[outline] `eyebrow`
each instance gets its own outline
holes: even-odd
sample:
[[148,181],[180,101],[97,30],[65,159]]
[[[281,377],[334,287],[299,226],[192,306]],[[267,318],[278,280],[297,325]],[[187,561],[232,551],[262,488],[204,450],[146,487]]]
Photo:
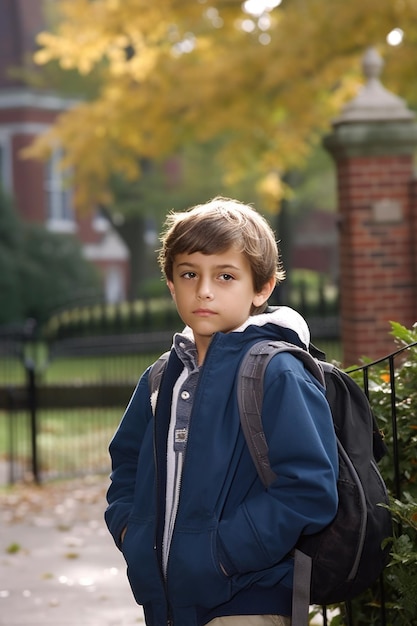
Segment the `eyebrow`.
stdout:
[[[220,264],[214,266],[214,269],[219,270],[227,270],[242,271],[242,268],[234,265],[232,264]],[[183,262],[176,264],[177,269],[178,268],[189,268],[193,269],[199,267],[198,264],[195,264],[191,262]]]

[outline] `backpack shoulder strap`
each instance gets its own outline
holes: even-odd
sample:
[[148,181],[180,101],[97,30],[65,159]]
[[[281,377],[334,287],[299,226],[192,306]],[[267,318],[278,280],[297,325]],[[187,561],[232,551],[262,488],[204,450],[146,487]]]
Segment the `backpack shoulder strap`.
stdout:
[[281,352],[289,352],[301,360],[307,368],[320,382],[324,386],[325,382],[322,368],[318,361],[311,356],[307,351],[293,344],[283,341],[270,341],[266,340],[258,342],[251,347],[245,355],[240,366],[238,380],[237,397],[242,429],[251,455],[260,478],[266,488],[276,479],[276,474],[271,468],[268,456],[268,447],[263,429],[261,417],[263,397],[263,383],[265,370],[272,357]]
[[163,374],[165,370],[166,364],[170,353],[167,351],[160,356],[150,367],[148,375],[148,380],[150,396],[153,413],[155,413],[156,401],[156,397],[159,390],[160,385]]
[[[263,429],[261,416],[263,397],[263,383],[266,367],[273,356],[281,352],[289,352],[301,360],[309,371],[325,386],[324,372],[320,362],[313,357],[309,352],[293,344],[282,341],[264,341],[254,344],[244,356],[239,370],[237,395],[242,429],[252,458],[260,478],[266,489],[277,477],[270,464],[268,454],[268,447]],[[292,607],[293,614],[292,619],[293,626],[307,626],[310,598],[310,590],[312,566],[312,558],[295,548],[294,553],[294,583]]]

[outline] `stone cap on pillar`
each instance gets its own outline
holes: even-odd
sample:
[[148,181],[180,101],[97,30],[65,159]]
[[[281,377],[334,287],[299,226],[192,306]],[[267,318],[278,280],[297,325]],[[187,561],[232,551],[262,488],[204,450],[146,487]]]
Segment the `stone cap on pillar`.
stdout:
[[366,81],[356,97],[343,107],[341,113],[332,123],[332,132],[323,138],[323,144],[336,160],[358,156],[413,155],[417,147],[417,125],[414,112],[409,109],[403,100],[383,87],[379,78],[384,63],[377,51],[371,47],[366,50],[363,59],[363,69]]
[[362,63],[363,71],[366,81],[356,97],[345,105],[340,114],[333,122],[334,127],[340,124],[351,123],[381,121],[389,122],[402,121],[410,121],[415,118],[415,114],[406,105],[403,99],[402,99],[383,87],[379,79],[384,64],[383,60],[375,48],[369,47],[364,54]]

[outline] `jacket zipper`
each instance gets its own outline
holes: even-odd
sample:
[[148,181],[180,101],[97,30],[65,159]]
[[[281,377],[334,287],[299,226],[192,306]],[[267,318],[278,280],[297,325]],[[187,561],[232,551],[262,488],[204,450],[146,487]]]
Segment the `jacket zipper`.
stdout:
[[[154,419],[154,442],[153,440],[155,471],[155,480],[157,493],[156,502],[157,509],[156,514],[156,520],[159,520],[160,514],[160,510],[158,494],[159,477],[158,476],[158,467],[156,445],[156,408],[155,406]],[[166,606],[167,610],[167,626],[174,626],[174,623],[172,615],[172,610],[168,599],[167,580],[167,575],[164,575],[163,563],[160,563],[157,557],[158,564],[159,563],[160,571],[164,586]],[[216,338],[214,337],[208,349],[205,359],[207,362],[207,356]],[[155,532],[154,550],[157,551],[157,540],[156,527]],[[201,384],[199,379],[197,387]],[[168,561],[166,569],[168,571]]]
[[[156,444],[156,425],[155,414],[154,416],[154,430],[153,447],[155,470],[155,478],[156,500],[156,520],[158,520],[160,516],[160,508],[158,495],[159,477],[157,457]],[[156,559],[158,563],[160,571],[161,578],[163,585],[165,597],[167,616],[167,626],[173,626],[172,611],[168,599],[167,585],[166,580],[163,574],[162,565],[159,560],[158,556],[156,553]],[[155,526],[154,546],[154,551],[157,553],[157,523]]]

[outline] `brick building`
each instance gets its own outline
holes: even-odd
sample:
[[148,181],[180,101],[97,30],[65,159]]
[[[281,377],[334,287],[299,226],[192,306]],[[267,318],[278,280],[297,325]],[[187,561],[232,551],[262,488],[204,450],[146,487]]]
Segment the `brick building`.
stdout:
[[35,71],[31,58],[36,48],[36,36],[45,26],[42,0],[0,0],[0,181],[2,186],[14,199],[16,209],[24,220],[42,223],[51,231],[71,233],[81,241],[86,258],[99,267],[103,277],[103,285],[107,300],[113,302],[125,299],[128,287],[129,273],[129,254],[125,244],[105,220],[96,218],[94,210],[89,216],[79,217],[73,211],[71,190],[66,186],[64,174],[58,167],[59,153],[54,154],[48,163],[22,159],[20,155],[22,149],[29,145],[35,137],[48,129],[54,122],[59,114],[76,104],[75,100],[32,88],[25,83],[14,70],[23,68],[27,71]]

